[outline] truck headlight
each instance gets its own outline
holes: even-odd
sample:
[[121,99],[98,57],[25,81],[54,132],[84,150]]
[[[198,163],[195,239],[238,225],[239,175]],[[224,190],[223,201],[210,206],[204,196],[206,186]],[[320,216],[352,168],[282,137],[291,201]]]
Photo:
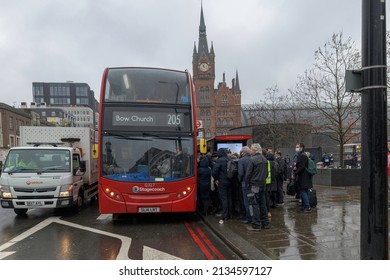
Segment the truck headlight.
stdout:
[[11,199],[12,197],[11,190],[10,192],[10,187],[8,186],[0,185],[0,197],[6,199]]
[[59,196],[62,197],[69,197],[73,195],[73,185],[63,185],[62,187],[61,185]]

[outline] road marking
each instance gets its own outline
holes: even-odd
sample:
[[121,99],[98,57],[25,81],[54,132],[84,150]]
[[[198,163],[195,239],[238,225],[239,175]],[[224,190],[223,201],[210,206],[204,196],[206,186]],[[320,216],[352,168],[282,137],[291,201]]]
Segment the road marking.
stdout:
[[193,221],[192,224],[196,229],[199,235],[205,243],[211,250],[220,260],[224,260],[226,259],[212,243],[206,235],[201,229],[199,226],[195,225],[195,224]]
[[182,260],[181,258],[177,257],[162,251],[146,246],[144,246],[143,253],[143,260]]
[[190,234],[190,235],[194,241],[198,246],[207,259],[208,260],[213,260],[215,259],[206,247],[199,238],[191,227],[190,224],[186,221],[184,224]]
[[11,255],[17,251],[10,251],[8,252],[0,252],[0,259],[6,258],[7,256]]
[[102,214],[96,219],[99,220],[105,220],[113,216],[111,215],[113,214]]
[[[112,237],[121,240],[122,244],[116,259],[119,260],[129,260],[128,254],[130,247],[132,239],[126,236],[123,236],[116,234],[77,224],[65,221],[60,219],[62,217],[50,217],[33,227],[0,246],[0,260],[16,252],[14,251],[3,252],[3,251],[21,241],[29,237],[29,236],[46,227],[52,223],[56,223],[88,231],[95,233]],[[157,259],[162,260],[164,259],[169,260],[176,260],[180,259],[180,258],[158,250],[145,246],[144,245],[143,254],[143,260],[155,260]]]

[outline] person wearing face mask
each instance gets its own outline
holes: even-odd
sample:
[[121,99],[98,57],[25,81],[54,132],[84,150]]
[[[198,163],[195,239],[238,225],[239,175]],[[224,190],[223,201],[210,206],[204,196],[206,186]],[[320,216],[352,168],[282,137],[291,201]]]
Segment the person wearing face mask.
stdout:
[[[296,170],[296,164],[297,162],[300,149],[300,144],[296,144],[295,148],[295,152],[293,156],[292,164],[291,179],[289,180],[292,180],[296,182],[297,178],[295,176],[294,178],[294,173]],[[295,198],[298,199],[299,199],[299,205],[301,202],[298,188],[296,183],[294,184],[296,189],[296,194]]]
[[309,199],[309,189],[313,188],[312,179],[312,175],[307,171],[308,163],[308,157],[305,153],[305,147],[302,143],[298,145],[299,147],[298,155],[296,164],[292,175],[295,180],[302,202],[303,207],[302,208],[302,212],[311,212],[311,209]]

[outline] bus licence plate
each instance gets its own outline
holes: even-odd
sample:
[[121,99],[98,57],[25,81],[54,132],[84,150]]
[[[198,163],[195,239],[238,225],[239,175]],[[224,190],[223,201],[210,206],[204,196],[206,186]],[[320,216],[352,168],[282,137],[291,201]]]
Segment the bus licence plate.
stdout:
[[160,212],[160,207],[140,207],[138,210],[139,213],[155,213]]
[[43,202],[41,201],[27,201],[26,204],[28,206],[43,206]]

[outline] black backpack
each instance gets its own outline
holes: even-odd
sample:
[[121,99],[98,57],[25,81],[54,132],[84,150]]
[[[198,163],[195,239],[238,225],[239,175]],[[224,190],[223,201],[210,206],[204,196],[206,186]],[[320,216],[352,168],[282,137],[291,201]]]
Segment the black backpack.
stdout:
[[231,179],[238,175],[238,159],[235,159],[229,158],[227,164],[227,178]]

